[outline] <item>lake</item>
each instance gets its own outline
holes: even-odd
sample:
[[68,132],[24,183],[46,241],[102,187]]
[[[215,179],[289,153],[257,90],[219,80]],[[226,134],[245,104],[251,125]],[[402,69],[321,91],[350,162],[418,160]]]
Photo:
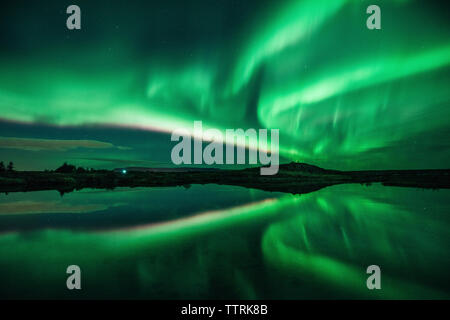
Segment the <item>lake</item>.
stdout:
[[[88,189],[62,195],[55,191],[0,194],[0,298],[74,298],[217,299],[296,299],[377,298],[392,299],[415,298],[450,298],[450,256],[448,248],[450,241],[450,190],[427,190],[370,185],[349,184],[328,187],[312,193],[300,195],[267,192],[239,187],[212,185],[195,185],[184,187],[99,190]],[[67,290],[66,284],[68,265],[78,265],[81,270],[81,290]],[[381,290],[368,290],[366,268],[377,264],[381,270]]]

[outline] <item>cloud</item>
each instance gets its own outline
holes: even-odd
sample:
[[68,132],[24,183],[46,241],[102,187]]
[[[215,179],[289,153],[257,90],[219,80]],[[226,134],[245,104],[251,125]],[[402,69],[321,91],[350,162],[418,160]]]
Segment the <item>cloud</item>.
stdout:
[[56,213],[82,213],[93,212],[97,211],[106,210],[109,206],[102,204],[92,204],[74,205],[63,203],[60,201],[52,201],[48,202],[42,201],[16,201],[14,202],[0,203],[0,209],[1,215],[16,214],[23,214]]
[[132,148],[120,146],[116,146],[111,143],[93,140],[67,140],[45,139],[24,138],[10,137],[0,137],[0,148],[18,149],[22,150],[33,151],[40,151],[44,150],[51,151],[66,151],[70,149],[81,148],[103,149],[112,148],[117,148],[121,150],[128,150]]

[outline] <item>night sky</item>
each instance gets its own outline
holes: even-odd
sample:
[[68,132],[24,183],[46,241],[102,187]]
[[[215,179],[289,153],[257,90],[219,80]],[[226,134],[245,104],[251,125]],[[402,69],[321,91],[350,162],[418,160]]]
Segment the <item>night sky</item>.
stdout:
[[[18,170],[36,170],[53,169],[65,161],[82,166],[98,168],[110,168],[130,166],[171,166],[170,151],[175,143],[170,141],[170,132],[181,126],[192,127],[194,120],[202,120],[204,127],[224,129],[271,128],[280,129],[280,155],[283,162],[294,160],[337,169],[407,169],[448,168],[450,163],[450,19],[447,1],[356,1],[346,0],[248,1],[223,0],[157,1],[13,1],[0,7],[0,160],[14,162]],[[366,6],[377,3],[381,8],[382,30],[366,29]],[[66,9],[72,3],[81,7],[82,30],[68,30]]]

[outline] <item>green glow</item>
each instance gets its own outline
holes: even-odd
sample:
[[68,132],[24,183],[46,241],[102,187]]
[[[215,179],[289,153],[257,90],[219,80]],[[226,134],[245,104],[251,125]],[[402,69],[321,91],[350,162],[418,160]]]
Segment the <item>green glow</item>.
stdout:
[[[450,25],[444,9],[428,1],[382,1],[382,31],[369,31],[365,25],[367,0],[303,0],[242,2],[236,9],[233,2],[196,2],[182,6],[142,1],[143,8],[99,0],[85,5],[84,27],[77,33],[61,30],[65,15],[52,15],[62,10],[56,2],[30,8],[31,16],[20,10],[3,10],[0,14],[5,23],[0,54],[0,120],[22,121],[30,126],[5,123],[0,132],[2,161],[20,159],[22,168],[49,168],[65,156],[83,163],[124,167],[128,160],[136,165],[168,164],[171,132],[180,127],[192,128],[194,120],[202,120],[204,129],[280,128],[280,151],[283,161],[296,160],[336,169],[378,169],[447,168],[450,160],[450,107]],[[447,298],[449,223],[448,192],[352,185],[336,186],[303,196],[281,195],[250,190],[213,187],[212,193],[196,192],[197,185],[185,192],[181,188],[101,192],[86,190],[61,197],[55,193],[11,194],[0,199],[0,223],[4,230],[25,227],[20,231],[0,233],[0,283],[13,296],[65,297],[70,294],[64,287],[66,266],[77,262],[86,272],[86,297],[93,297],[198,298],[308,298],[312,297],[377,298]],[[364,266],[380,264],[383,271],[383,291],[367,292]],[[249,141],[253,149],[258,141]]]
[[289,2],[274,15],[267,19],[267,25],[261,30],[259,24],[255,32],[256,36],[250,41],[250,44],[244,53],[242,60],[238,65],[236,72],[236,79],[233,86],[233,92],[237,92],[242,86],[249,81],[253,72],[263,61],[296,44],[305,37],[310,35],[330,16],[336,13],[343,5],[348,0],[337,0],[332,2],[325,0],[312,0],[298,1],[294,0]]
[[[84,271],[87,297],[141,297],[170,297],[199,298],[216,294],[217,270],[222,270],[219,277],[225,282],[231,296],[243,298],[279,298],[287,294],[290,298],[309,297],[377,298],[448,298],[443,279],[448,271],[447,253],[448,233],[448,191],[438,192],[377,186],[363,187],[359,185],[343,185],[328,188],[302,196],[279,196],[219,210],[202,211],[176,219],[134,227],[105,230],[79,231],[43,229],[34,231],[5,233],[0,235],[0,268],[4,279],[23,279],[10,288],[20,296],[26,292],[36,297],[36,290],[21,290],[30,283],[46,283],[46,291],[39,290],[39,297],[65,296],[70,293],[60,286],[65,280],[64,268],[76,261]],[[135,192],[85,192],[68,199],[67,207],[78,197],[101,204],[103,195],[107,201],[113,200],[129,207],[128,215],[138,207]],[[368,291],[365,285],[366,276],[365,267],[376,263],[382,267],[382,291]],[[152,191],[137,190],[136,194],[158,199],[166,190],[152,196]],[[190,191],[177,191],[178,197],[192,197]],[[130,288],[120,281],[125,273],[127,282],[135,284]],[[98,213],[79,213],[81,220]],[[269,291],[261,290],[261,285],[275,288]],[[38,197],[45,201],[47,192]],[[54,212],[53,216],[63,214]]]
[[[179,127],[192,127],[193,121],[202,120],[205,127],[222,129],[263,127],[280,129],[280,153],[286,158],[342,169],[442,167],[449,157],[446,127],[449,116],[449,70],[450,56],[449,29],[436,9],[424,10],[423,5],[413,1],[397,1],[383,4],[383,27],[381,31],[369,31],[365,26],[366,1],[324,1],[303,0],[282,2],[264,6],[248,20],[242,21],[238,32],[228,35],[232,40],[229,45],[198,45],[188,55],[174,54],[155,45],[141,52],[129,45],[131,34],[119,30],[113,42],[102,41],[97,44],[79,45],[75,52],[72,46],[58,46],[53,50],[42,50],[31,58],[7,55],[0,59],[0,106],[3,119],[50,123],[60,125],[110,124],[169,133]],[[439,132],[426,144],[422,137],[431,132]],[[416,23],[411,21],[432,21],[428,23]],[[140,59],[133,59],[139,53]]]
[[[441,290],[437,290],[424,286],[414,278],[407,277],[411,281],[405,281],[404,270],[416,274],[429,272],[439,264],[439,258],[436,257],[413,267],[414,261],[423,261],[425,252],[433,251],[445,255],[445,245],[437,238],[446,239],[445,227],[432,218],[424,218],[415,207],[420,208],[426,206],[428,195],[419,196],[413,204],[403,205],[404,198],[409,191],[399,191],[395,196],[391,196],[395,189],[378,186],[366,188],[351,186],[335,186],[312,194],[306,195],[298,207],[298,215],[270,226],[265,233],[262,242],[262,249],[268,262],[281,272],[287,272],[301,279],[313,278],[324,286],[332,284],[347,294],[361,297],[391,299],[415,298],[415,292],[425,292],[430,297],[443,297],[447,295]],[[367,276],[363,267],[371,265],[373,261],[378,261],[384,271],[382,291],[368,291],[364,284]],[[433,229],[434,236],[426,237],[427,232],[420,231],[425,226]],[[438,219],[444,214],[445,209],[441,208],[433,216]],[[299,237],[298,230],[302,230],[302,237]],[[439,194],[438,198],[446,196]]]

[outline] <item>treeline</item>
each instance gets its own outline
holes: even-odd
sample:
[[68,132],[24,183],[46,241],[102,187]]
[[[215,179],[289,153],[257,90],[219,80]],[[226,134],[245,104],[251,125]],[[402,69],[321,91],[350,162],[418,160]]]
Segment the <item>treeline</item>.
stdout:
[[12,161],[11,160],[5,168],[5,165],[3,161],[1,161],[0,164],[0,172],[13,172],[14,170],[14,165]]
[[[103,170],[105,169],[97,170],[92,168],[88,168],[78,167],[74,165],[64,162],[64,164],[54,170],[49,170],[47,169],[43,171],[45,172],[68,173],[95,173],[93,172],[103,173],[110,172],[110,170]],[[15,170],[14,162],[10,161],[5,167],[5,163],[2,161],[0,161],[0,173],[11,173],[13,172],[20,173],[20,170],[19,172]]]
[[92,168],[87,169],[87,168],[80,167],[76,167],[75,165],[68,164],[66,161],[62,166],[58,167],[54,172],[61,173],[80,173],[99,172],[109,172],[109,170],[96,170]]

